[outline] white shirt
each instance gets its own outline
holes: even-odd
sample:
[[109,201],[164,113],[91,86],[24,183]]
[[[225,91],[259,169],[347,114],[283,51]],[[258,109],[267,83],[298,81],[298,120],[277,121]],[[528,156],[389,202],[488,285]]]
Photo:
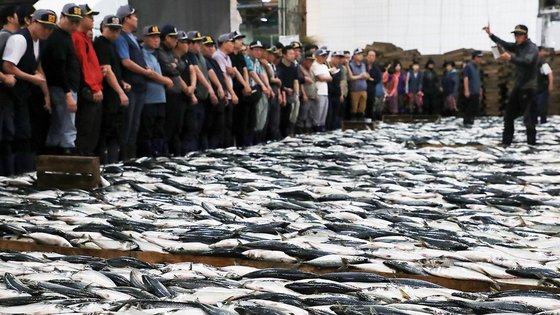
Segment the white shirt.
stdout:
[[553,72],[552,71],[552,70],[548,63],[544,63],[541,68],[540,70],[543,75],[548,75]]
[[[328,67],[324,64],[320,64],[316,61],[314,61],[311,67],[311,72],[314,77],[329,75],[330,77],[330,73]],[[317,91],[317,95],[328,96],[328,83],[326,82],[321,81],[317,80],[315,84],[316,84]]]
[[[7,41],[3,56],[3,61],[8,61],[16,65],[18,64],[25,53],[27,49],[27,42],[24,36],[20,34],[15,34],[10,37]],[[35,59],[38,60],[39,54],[39,40],[33,41]]]

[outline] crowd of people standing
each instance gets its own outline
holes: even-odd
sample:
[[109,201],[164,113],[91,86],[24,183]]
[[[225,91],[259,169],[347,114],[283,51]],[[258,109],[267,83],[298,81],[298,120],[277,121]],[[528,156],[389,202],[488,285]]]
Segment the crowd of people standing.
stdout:
[[242,148],[268,141],[276,141],[295,134],[341,129],[343,119],[364,120],[379,120],[384,113],[414,113],[437,114],[458,112],[458,94],[465,94],[469,110],[465,111],[465,124],[471,124],[478,111],[481,95],[480,52],[476,51],[460,76],[453,63],[446,63],[444,77],[437,77],[434,61],[428,61],[423,72],[415,61],[406,72],[398,60],[381,66],[374,50],[332,51],[312,45],[304,46],[298,42],[266,46],[257,40],[245,45],[244,35],[236,31],[213,37],[194,31],[181,31],[172,25],[149,25],[138,31],[137,11],[129,5],[121,6],[115,14],[104,17],[101,23],[101,35],[93,40],[94,17],[99,14],[87,5],[65,4],[59,16],[51,10],[36,10],[31,6],[6,6],[0,13],[0,54],[2,58],[0,77],[0,175],[13,175],[33,170],[35,154],[52,154],[100,156],[102,163],[112,163],[136,157],[182,156],[194,151],[235,146]]

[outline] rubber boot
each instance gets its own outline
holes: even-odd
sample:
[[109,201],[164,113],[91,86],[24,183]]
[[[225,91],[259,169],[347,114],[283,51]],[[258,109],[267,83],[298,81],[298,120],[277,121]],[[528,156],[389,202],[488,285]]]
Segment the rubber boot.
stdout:
[[164,144],[164,140],[162,139],[153,139],[151,142],[151,156],[154,157],[158,157],[163,156]]
[[12,146],[11,142],[0,142],[0,176],[10,176],[14,175],[14,161],[15,163],[14,156],[12,150]]
[[2,162],[3,166],[3,170],[5,174],[5,176],[11,176],[15,175],[15,156],[14,154],[10,154],[6,156],[5,156]]
[[129,159],[128,146],[125,144],[124,144],[120,147],[119,154],[119,160],[122,161],[127,161]]
[[534,127],[527,127],[526,129],[527,139],[527,143],[530,145],[536,145],[536,128]]
[[132,159],[137,157],[137,147],[136,143],[134,144],[129,144],[128,147],[128,159]]
[[137,151],[138,149],[137,153],[139,157],[151,157],[153,156],[153,152],[152,141],[150,140],[144,140],[139,142],[138,141]]
[[100,148],[99,151],[98,155],[100,160],[100,163],[103,165],[109,164],[108,161],[107,153],[107,149],[105,148]]
[[22,174],[33,171],[34,167],[34,154],[30,152],[16,152],[14,155],[15,160],[14,167],[14,173],[17,174]]
[[107,164],[113,164],[118,162],[119,160],[119,145],[113,144],[114,145],[109,145],[107,149]]

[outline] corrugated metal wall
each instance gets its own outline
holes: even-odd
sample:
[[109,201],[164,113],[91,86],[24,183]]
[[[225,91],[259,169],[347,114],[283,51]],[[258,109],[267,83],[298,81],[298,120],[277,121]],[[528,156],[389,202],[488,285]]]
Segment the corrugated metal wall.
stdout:
[[540,26],[537,22],[538,6],[540,2],[533,0],[378,0],[307,0],[307,34],[318,39],[319,43],[327,46],[332,49],[350,49],[356,47],[362,47],[375,41],[390,42],[406,49],[417,49],[424,54],[436,54],[460,48],[473,48],[487,50],[491,47],[491,43],[481,30],[490,18],[493,31],[506,39],[513,40],[509,33],[516,24],[522,23],[528,25],[531,38],[538,43],[540,42]]
[[207,0],[203,1],[195,0],[129,0],[129,3],[138,10],[139,20],[139,29],[149,24],[156,24],[162,26],[166,24],[173,24],[179,29],[187,31],[192,30],[197,30],[206,35],[214,36],[230,31],[230,0]]

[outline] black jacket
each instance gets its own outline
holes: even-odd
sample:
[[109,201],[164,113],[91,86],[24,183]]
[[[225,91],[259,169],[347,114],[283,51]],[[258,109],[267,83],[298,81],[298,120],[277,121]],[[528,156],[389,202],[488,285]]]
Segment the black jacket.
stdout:
[[512,58],[510,62],[515,66],[516,70],[514,88],[521,89],[537,89],[538,61],[538,47],[529,39],[519,46],[515,43],[506,42],[492,34],[489,38],[497,44],[502,46],[507,51],[515,54]]
[[426,69],[423,74],[422,89],[425,94],[435,94],[440,91],[439,90],[440,86],[440,82],[437,73],[432,69],[426,68]]
[[[162,43],[159,49],[156,50],[156,56],[159,63],[162,71],[162,75],[170,78],[173,82],[173,87],[171,90],[167,90],[167,92],[172,92],[176,94],[182,93],[182,89],[180,83],[180,76],[181,74],[177,67],[178,62],[179,63],[178,59],[175,55],[174,50],[168,48]],[[175,64],[175,66],[172,65]]]

